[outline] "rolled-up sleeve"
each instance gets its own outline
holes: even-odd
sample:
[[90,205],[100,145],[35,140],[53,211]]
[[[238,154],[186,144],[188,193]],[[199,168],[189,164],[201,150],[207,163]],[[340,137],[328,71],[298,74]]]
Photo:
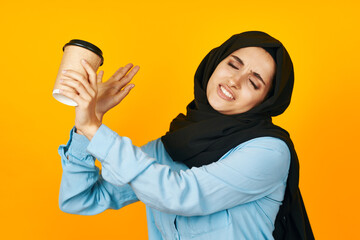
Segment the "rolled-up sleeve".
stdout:
[[82,215],[94,215],[102,212],[107,209],[118,209],[138,200],[135,194],[129,185],[125,185],[121,187],[113,185],[102,178],[99,169],[95,164],[95,159],[91,154],[86,151],[89,141],[85,136],[75,133],[75,125],[70,132],[70,139],[66,145],[60,145],[58,152],[61,157],[61,162],[63,170],[59,195],[59,207],[64,212]]
[[148,206],[163,212],[179,215],[187,216],[206,215],[265,197],[277,189],[281,185],[285,185],[290,162],[290,152],[286,144],[280,139],[269,137],[260,138],[248,141],[245,145],[233,151],[220,161],[200,167],[195,167],[186,170],[174,171],[169,166],[160,164],[153,158],[148,155],[138,147],[134,146],[129,138],[120,136],[102,123],[86,149],[102,163],[102,175],[105,180],[117,186],[130,185],[138,198]]

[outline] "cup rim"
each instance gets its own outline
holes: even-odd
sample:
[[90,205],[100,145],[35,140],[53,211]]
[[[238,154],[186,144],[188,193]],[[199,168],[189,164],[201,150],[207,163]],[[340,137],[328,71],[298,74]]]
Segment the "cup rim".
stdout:
[[83,40],[77,39],[73,39],[71,40],[63,46],[63,51],[64,51],[66,46],[71,45],[73,45],[85,48],[93,52],[98,55],[101,59],[101,63],[100,66],[102,66],[104,61],[103,55],[102,51],[98,47],[91,43]]

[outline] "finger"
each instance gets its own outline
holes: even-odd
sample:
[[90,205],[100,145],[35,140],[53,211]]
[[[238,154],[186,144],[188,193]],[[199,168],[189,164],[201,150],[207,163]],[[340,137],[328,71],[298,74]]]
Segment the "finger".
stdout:
[[122,90],[117,94],[115,96],[115,98],[114,96],[116,102],[119,102],[123,100],[129,93],[132,88],[136,86],[134,84],[130,84],[128,85]]
[[140,68],[139,66],[135,66],[124,78],[119,81],[123,84],[121,85],[124,86],[130,82],[135,75],[139,70]]
[[74,88],[64,85],[60,83],[59,89],[61,89],[65,90],[69,92],[73,92],[77,94],[78,95],[79,94]]
[[82,106],[83,105],[83,101],[80,96],[74,93],[75,92],[70,92],[66,90],[62,89],[61,88],[59,94],[63,95],[71,99],[77,103],[79,107],[81,103]]
[[118,81],[130,70],[133,65],[132,63],[128,63],[128,64],[124,66],[126,67],[121,67],[114,73],[112,77],[114,81]]
[[97,83],[101,83],[102,82],[103,74],[104,76],[104,72],[105,71],[101,70],[98,75],[97,78]]
[[85,70],[89,76],[89,80],[91,85],[93,88],[94,89],[96,89],[97,85],[96,83],[97,81],[96,71],[93,68],[85,59],[82,59],[81,63]]
[[[91,96],[95,96],[96,94],[96,93],[92,87],[91,87],[89,82],[88,82],[87,78],[86,78],[81,74],[73,70],[69,69],[65,71],[67,72],[63,72],[63,75],[69,79],[72,80],[76,80],[80,82],[85,88],[87,91]],[[64,80],[66,80],[65,78]]]
[[92,98],[88,92],[86,90],[82,84],[78,81],[70,79],[61,79],[62,81],[60,83],[60,89],[64,89],[61,87],[64,85],[69,87],[75,90],[79,93],[79,97],[80,96],[84,99],[88,101],[90,101]]

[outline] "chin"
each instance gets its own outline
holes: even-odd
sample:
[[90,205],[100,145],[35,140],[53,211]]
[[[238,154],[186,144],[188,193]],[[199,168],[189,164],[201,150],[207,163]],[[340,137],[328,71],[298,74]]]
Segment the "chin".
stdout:
[[212,106],[214,110],[215,110],[220,113],[226,115],[230,115],[233,113],[231,113],[232,111],[220,106]]
[[210,104],[211,105],[213,109],[222,114],[227,115],[234,115],[238,114],[243,113],[250,110],[251,108],[246,110],[240,109],[228,109],[223,106],[215,105],[214,106]]

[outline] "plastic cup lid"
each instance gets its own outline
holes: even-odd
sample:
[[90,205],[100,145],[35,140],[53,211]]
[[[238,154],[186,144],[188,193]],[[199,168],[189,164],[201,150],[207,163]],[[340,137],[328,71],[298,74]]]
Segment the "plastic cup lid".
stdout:
[[102,66],[104,61],[103,55],[102,51],[98,47],[94,45],[89,42],[82,40],[76,39],[72,39],[72,40],[64,45],[63,50],[64,52],[65,47],[69,45],[73,45],[85,48],[93,52],[98,55],[101,59],[101,63],[100,66]]

